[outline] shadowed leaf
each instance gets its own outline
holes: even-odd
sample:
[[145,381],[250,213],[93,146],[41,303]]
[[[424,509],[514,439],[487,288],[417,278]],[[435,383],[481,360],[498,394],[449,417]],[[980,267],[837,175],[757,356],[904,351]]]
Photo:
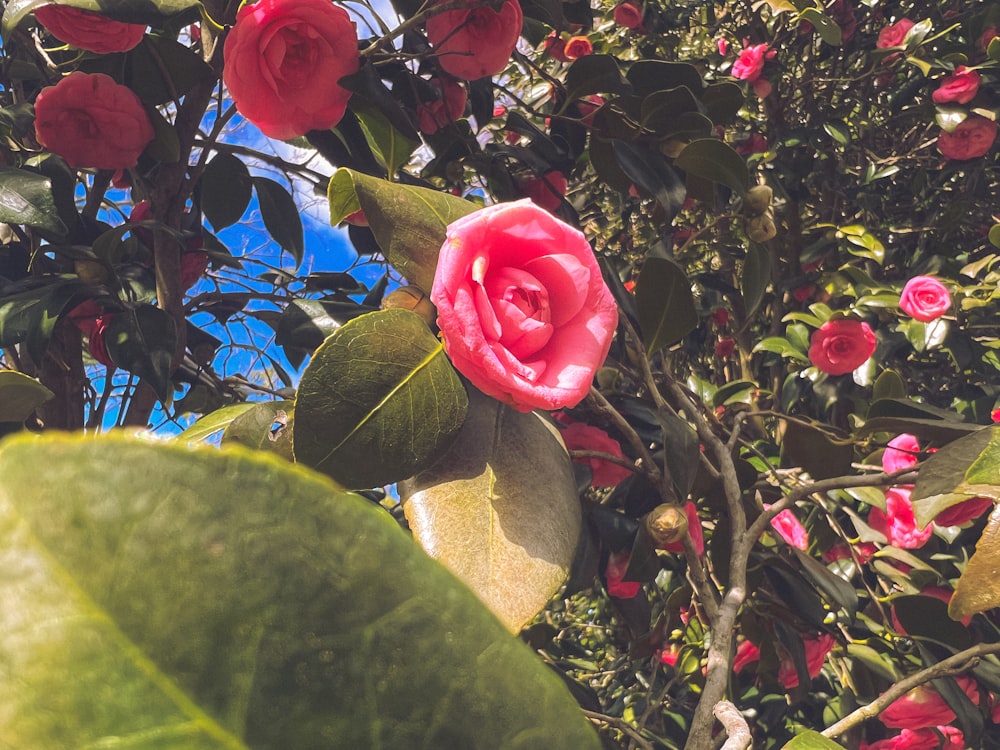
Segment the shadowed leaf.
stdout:
[[671,260],[650,256],[643,264],[635,289],[639,319],[647,354],[651,354],[661,348],[675,343],[697,326],[699,321],[689,280],[680,266]]
[[36,407],[51,399],[54,394],[37,380],[17,371],[3,369],[0,373],[0,422],[22,422],[29,417]]

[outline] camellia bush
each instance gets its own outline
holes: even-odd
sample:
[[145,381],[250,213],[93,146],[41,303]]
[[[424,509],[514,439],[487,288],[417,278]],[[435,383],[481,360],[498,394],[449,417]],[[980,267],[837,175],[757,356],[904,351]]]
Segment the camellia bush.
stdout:
[[[909,750],[1000,748],[1000,263],[1000,6],[990,3],[765,0],[751,4],[648,0],[393,0],[391,5],[323,0],[9,0],[3,4],[0,80],[0,348],[0,747],[261,748],[749,748]],[[318,200],[347,239],[345,252],[310,246],[302,212]]]

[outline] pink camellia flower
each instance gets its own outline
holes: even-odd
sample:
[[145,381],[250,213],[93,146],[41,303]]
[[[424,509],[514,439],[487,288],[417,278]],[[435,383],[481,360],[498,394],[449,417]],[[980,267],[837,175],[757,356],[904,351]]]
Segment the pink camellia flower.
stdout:
[[35,128],[37,141],[51,151],[63,157],[72,168],[120,169],[135,166],[141,153],[154,137],[153,127],[139,98],[128,88],[118,84],[109,76],[102,74],[89,74],[77,71],[63,78],[54,86],[43,88],[35,102]]
[[983,156],[990,150],[997,136],[998,127],[996,122],[978,115],[971,115],[964,120],[950,133],[942,130],[938,137],[937,144],[938,150],[947,158],[957,160],[967,160]]
[[975,70],[971,70],[964,66],[957,66],[953,72],[944,78],[940,85],[932,94],[932,98],[935,103],[941,104],[953,102],[964,104],[970,102],[975,96],[981,84],[981,77]]
[[766,60],[773,58],[776,53],[769,50],[769,46],[765,43],[747,47],[740,51],[732,67],[732,76],[750,82],[756,81],[761,75]]
[[[699,515],[698,517],[697,507],[694,502],[687,501],[684,506],[685,514],[688,521],[688,531],[697,552],[700,555],[704,553],[704,536]],[[677,553],[683,553],[683,544],[680,540],[662,545],[661,549]]]
[[[928,684],[916,687],[891,704],[879,714],[879,718],[886,727],[915,730],[949,724],[957,719],[955,714],[936,690]],[[974,704],[979,704],[979,691],[976,681],[971,677],[963,675],[955,678],[958,685]]]
[[225,42],[223,79],[239,112],[269,137],[288,140],[312,130],[324,130],[334,126],[343,118],[351,92],[339,85],[339,80],[358,71],[360,67],[355,26],[344,9],[326,0],[260,0],[239,9],[236,21]]
[[146,25],[126,23],[110,19],[100,14],[64,5],[49,4],[37,8],[34,13],[36,20],[58,39],[76,48],[100,54],[104,54],[129,51],[140,43],[146,31]]
[[[472,80],[494,75],[505,68],[522,30],[523,16],[519,2],[515,0],[505,0],[498,11],[489,5],[478,0],[468,0],[467,7],[438,13],[427,20],[426,27],[427,38],[438,54],[438,61],[442,69],[459,79]],[[439,5],[450,3],[452,0],[440,0]]]
[[907,18],[903,18],[895,23],[882,28],[880,32],[876,44],[876,48],[885,49],[902,46],[906,36],[915,23]]
[[833,375],[845,374],[853,371],[866,362],[874,352],[876,345],[875,335],[867,323],[849,318],[841,318],[827,321],[812,335],[808,356],[813,365],[823,372]]
[[603,97],[593,94],[584,97],[577,101],[577,107],[583,123],[589,126],[593,126],[594,122],[594,115],[605,103]]
[[922,547],[929,539],[933,530],[931,524],[922,530],[918,529],[910,498],[910,490],[902,487],[892,487],[885,493],[887,510],[883,511],[877,507],[871,508],[868,519],[869,525],[875,530],[885,535],[890,545],[904,549],[914,549]]
[[[824,561],[831,563],[840,560],[853,560],[854,558],[848,545],[843,543],[839,543],[829,548],[823,555]],[[878,550],[875,544],[868,542],[860,542],[852,545],[857,556],[859,562],[863,564],[867,563]]]
[[784,509],[771,520],[771,526],[785,542],[794,547],[803,551],[807,549],[809,544],[808,533],[790,509]]
[[915,466],[919,461],[918,454],[920,450],[919,441],[914,435],[903,433],[890,440],[887,447],[883,453],[881,461],[883,469],[886,473],[892,473]]
[[641,583],[637,581],[622,581],[626,573],[630,559],[630,551],[624,550],[610,555],[605,570],[606,591],[612,597],[623,599],[628,599],[636,597],[641,587]]
[[974,497],[952,506],[938,514],[934,519],[934,523],[942,527],[958,526],[979,517],[984,513],[992,509],[995,503],[991,498],[983,497]]
[[727,56],[729,48],[729,44],[728,40],[723,37],[719,37],[717,41],[717,50],[721,56]]
[[438,309],[438,324],[452,363],[479,389],[523,412],[538,408],[553,410],[576,405],[588,394],[594,375],[607,356],[618,320],[617,306],[602,277],[592,249],[584,235],[528,200],[487,206],[450,224],[438,261],[430,299]]
[[[583,423],[573,422],[561,431],[562,438],[568,450],[600,451],[621,459],[625,458],[621,445],[603,430]],[[613,487],[632,475],[632,471],[625,467],[599,458],[589,457],[581,457],[572,459],[590,467],[593,475],[592,484],[597,487]]]
[[564,50],[565,56],[570,60],[575,60],[581,57],[592,54],[593,50],[592,42],[585,36],[573,36],[566,42]]
[[[810,678],[816,678],[821,671],[827,655],[833,648],[836,642],[832,635],[824,633],[812,638],[803,638],[807,671]],[[797,671],[791,658],[785,656],[780,660],[778,672],[778,680],[787,689],[798,687],[800,683]]]
[[568,62],[569,60],[565,52],[566,43],[558,33],[553,31],[542,42],[544,52],[549,56],[561,62]]
[[[934,728],[925,728],[916,730],[904,729],[898,735],[871,743],[862,742],[859,750],[965,750],[966,746],[963,733],[957,728],[950,726],[939,726]],[[944,745],[941,739],[939,733],[944,736]]]
[[443,127],[459,119],[465,111],[467,100],[467,94],[465,88],[458,82],[449,78],[432,78],[429,83],[437,91],[438,97],[432,101],[422,102],[417,105],[417,121],[419,129],[427,135],[433,134]]
[[541,178],[527,178],[517,181],[517,187],[523,194],[539,206],[552,213],[557,212],[568,189],[568,183],[564,174],[556,169],[548,172]]
[[620,26],[633,30],[637,29],[642,26],[643,20],[643,12],[641,7],[638,3],[628,0],[619,4],[614,8],[613,15],[614,21]]
[[900,307],[902,311],[914,319],[923,322],[931,322],[943,316],[951,306],[951,298],[947,288],[940,282],[932,277],[924,276],[919,276],[911,279],[905,284],[900,297]]

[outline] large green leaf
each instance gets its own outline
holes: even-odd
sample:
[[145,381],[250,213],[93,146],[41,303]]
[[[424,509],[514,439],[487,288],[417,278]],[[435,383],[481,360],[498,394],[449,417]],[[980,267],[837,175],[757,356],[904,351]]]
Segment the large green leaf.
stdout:
[[439,560],[472,589],[510,630],[517,633],[548,601],[567,577],[577,545],[581,526],[580,504],[567,450],[537,415],[520,413],[472,389],[468,416],[455,444],[431,469],[400,485],[404,511],[415,538],[431,556]]
[[948,444],[930,456],[921,468],[919,476],[911,497],[917,521],[922,527],[947,508],[974,497],[989,497],[1000,502],[1000,427],[986,427]]
[[[194,21],[198,16],[197,9],[203,6],[200,0],[59,0],[59,4],[105,14],[109,17],[119,20],[136,23],[157,24],[178,14],[188,12]],[[5,7],[2,20],[3,34],[5,38],[34,10],[44,5],[53,4],[53,0],[10,0]]]
[[783,746],[781,750],[844,750],[843,746],[815,731],[808,730],[797,735],[790,741]]
[[948,613],[951,618],[957,620],[1000,606],[1000,504],[993,510],[979,540],[976,545],[976,549],[955,587],[955,591],[948,607]]
[[170,374],[170,366],[177,344],[176,324],[168,313],[152,305],[141,305],[136,308],[117,315],[110,322],[105,333],[105,342],[108,353],[117,365],[131,372],[149,383],[161,401],[166,401]]
[[244,162],[231,154],[219,153],[206,166],[199,183],[201,209],[216,231],[236,223],[249,206],[252,196],[252,178]]
[[60,217],[54,201],[52,183],[48,177],[24,170],[0,166],[0,223],[30,225],[59,234],[67,233],[67,229]]
[[0,422],[24,422],[38,406],[52,398],[54,394],[37,380],[22,373],[11,370],[0,370]]
[[413,284],[427,291],[431,290],[439,252],[445,240],[447,225],[477,209],[474,204],[443,192],[385,181],[341,167],[331,178],[328,192],[332,223],[336,224],[357,210],[363,210],[378,243],[389,262]]
[[118,437],[34,436],[8,440],[0,451],[0,547],[5,553],[0,589],[0,746],[28,750],[114,746],[140,750],[281,750],[432,749],[445,748],[595,750],[600,745],[562,683],[522,643],[510,636],[465,587],[421,552],[381,508],[357,496],[340,492],[321,476],[266,455],[238,449],[197,449]]
[[703,138],[691,142],[681,151],[675,162],[676,166],[688,173],[726,186],[742,196],[746,194],[749,182],[749,178],[746,163],[732,147],[715,138]]
[[362,488],[388,484],[414,475],[438,459],[458,435],[468,407],[466,392],[440,343],[420,316],[400,308],[365,314],[341,327],[317,350],[303,374],[295,402],[296,424],[294,439],[294,459],[330,475],[345,487]]
[[253,177],[252,182],[259,200],[261,215],[266,228],[274,240],[294,258],[297,267],[301,264],[304,253],[304,235],[302,222],[298,207],[288,190],[276,181],[261,177]]
[[252,408],[234,418],[226,427],[222,437],[222,444],[239,444],[259,450],[268,450],[277,453],[292,461],[291,442],[283,438],[289,427],[294,404],[290,401],[276,400],[255,403]]
[[637,306],[642,335],[648,354],[652,354],[663,347],[677,342],[696,327],[699,321],[689,279],[677,263],[665,258],[649,257],[644,263],[635,288]]

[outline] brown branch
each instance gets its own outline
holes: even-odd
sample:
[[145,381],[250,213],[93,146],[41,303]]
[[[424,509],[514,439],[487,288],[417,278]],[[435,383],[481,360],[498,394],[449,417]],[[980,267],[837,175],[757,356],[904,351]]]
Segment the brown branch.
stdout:
[[608,715],[583,709],[582,714],[593,721],[609,725],[618,729],[627,735],[645,750],[654,750],[653,744],[643,736],[627,722],[621,718]]
[[721,750],[747,750],[751,745],[752,739],[749,727],[745,719],[733,703],[726,701],[720,701],[714,708],[713,714],[723,725],[728,737]]

